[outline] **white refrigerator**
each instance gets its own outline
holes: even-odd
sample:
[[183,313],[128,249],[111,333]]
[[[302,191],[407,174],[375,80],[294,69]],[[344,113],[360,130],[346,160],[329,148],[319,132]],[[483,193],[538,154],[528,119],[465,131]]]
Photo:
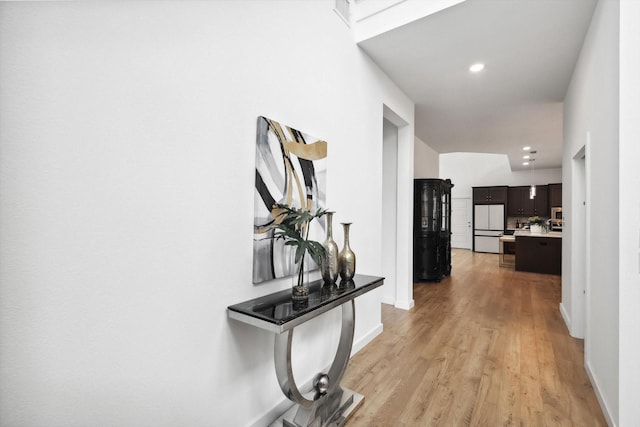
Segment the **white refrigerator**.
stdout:
[[474,250],[478,252],[499,253],[499,238],[503,235],[504,229],[504,205],[499,204],[493,205],[474,205]]

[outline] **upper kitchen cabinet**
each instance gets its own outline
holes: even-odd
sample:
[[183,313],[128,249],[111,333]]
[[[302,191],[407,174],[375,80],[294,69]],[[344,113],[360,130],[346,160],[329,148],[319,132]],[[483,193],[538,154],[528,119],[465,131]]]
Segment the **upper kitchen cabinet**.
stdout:
[[508,209],[507,207],[508,216],[543,216],[548,217],[550,212],[549,207],[549,191],[547,185],[536,185],[536,195],[532,200],[530,197],[530,186],[508,187]]
[[507,208],[508,216],[514,216],[514,217],[527,215],[531,212],[533,212],[533,200],[530,200],[529,195],[529,187],[508,187],[508,204]]
[[491,187],[473,187],[473,204],[502,204],[507,202],[507,186],[493,186]]
[[555,184],[549,184],[549,205],[551,208],[556,207],[562,207],[562,183],[557,183]]
[[548,217],[550,216],[549,199],[549,190],[547,185],[536,185],[536,195],[533,200],[534,204],[534,209],[533,214],[539,216]]

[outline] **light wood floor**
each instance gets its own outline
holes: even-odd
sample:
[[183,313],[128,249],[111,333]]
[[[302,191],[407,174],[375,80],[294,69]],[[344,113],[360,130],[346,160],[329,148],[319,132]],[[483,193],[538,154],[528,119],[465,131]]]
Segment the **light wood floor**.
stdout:
[[364,403],[347,423],[347,427],[368,426],[607,426],[583,366],[583,342],[570,337],[559,311],[561,288],[559,276],[517,272],[498,267],[498,255],[476,253],[466,250],[453,250],[453,275],[439,283],[415,283],[414,288],[415,307],[407,312],[383,304],[382,317],[385,330],[351,360],[341,384],[364,395]]

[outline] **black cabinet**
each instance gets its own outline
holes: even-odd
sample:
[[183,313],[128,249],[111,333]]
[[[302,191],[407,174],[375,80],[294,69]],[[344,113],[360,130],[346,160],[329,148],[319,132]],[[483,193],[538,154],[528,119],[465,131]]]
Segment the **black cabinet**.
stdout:
[[562,207],[562,183],[557,183],[555,184],[549,184],[549,204],[550,208],[558,207]]
[[414,184],[414,233],[413,249],[414,281],[440,281],[445,275],[449,275],[451,271],[451,191],[453,185],[450,180],[432,179],[415,179]]
[[509,187],[508,192],[508,198],[507,211],[509,216],[522,216],[529,215],[533,210],[533,202],[530,198],[529,187]]
[[499,204],[507,202],[507,186],[493,186],[491,187],[473,187],[473,204]]
[[516,239],[516,262],[515,269],[518,271],[523,271],[547,274],[561,275],[562,253],[562,238],[546,237],[517,236]]
[[534,203],[533,208],[533,215],[545,217],[550,217],[549,198],[549,191],[547,185],[536,185],[536,194],[533,200]]
[[508,187],[508,199],[507,208],[508,216],[532,216],[536,215],[541,216],[548,217],[550,213],[548,198],[548,185],[536,185],[536,195],[532,200],[530,196],[530,186]]

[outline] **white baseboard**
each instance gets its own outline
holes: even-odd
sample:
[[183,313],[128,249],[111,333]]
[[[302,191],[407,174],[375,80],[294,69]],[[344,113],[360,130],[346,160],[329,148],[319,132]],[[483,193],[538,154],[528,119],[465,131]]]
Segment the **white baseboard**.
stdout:
[[559,309],[562,317],[570,333],[571,333],[572,328],[571,323],[571,319],[564,306],[562,302],[559,305]]
[[395,305],[395,301],[392,297],[382,296],[381,301],[381,303],[391,305]]
[[596,377],[592,371],[590,364],[587,362],[585,362],[585,369],[588,376],[590,380],[606,421],[609,427],[618,427],[614,421],[609,408],[602,394]]
[[357,353],[368,344],[376,337],[383,332],[383,324],[381,323],[374,328],[368,333],[359,340],[353,343],[351,357]]
[[395,306],[395,307],[400,309],[407,310],[407,311],[414,307],[415,303],[416,302],[412,299],[408,301],[396,301]]
[[[283,397],[279,403],[266,413],[261,416],[249,425],[249,427],[262,427],[270,425],[275,420],[293,406],[293,403],[289,400]],[[374,339],[377,336],[383,332],[383,324],[381,323],[361,338],[353,343],[351,355],[352,357]],[[300,385],[298,386],[300,390],[307,390],[311,389],[313,381],[313,376]],[[326,372],[330,369],[330,364],[320,371]],[[278,389],[278,393],[282,394]]]
[[407,311],[414,307],[415,303],[415,301],[414,300],[406,301],[396,301],[392,298],[386,297],[383,296],[381,299],[381,303],[385,304],[392,305],[396,308],[402,309]]
[[289,399],[284,399],[270,410],[250,424],[249,423],[248,427],[262,427],[269,426],[283,414],[294,405]]

